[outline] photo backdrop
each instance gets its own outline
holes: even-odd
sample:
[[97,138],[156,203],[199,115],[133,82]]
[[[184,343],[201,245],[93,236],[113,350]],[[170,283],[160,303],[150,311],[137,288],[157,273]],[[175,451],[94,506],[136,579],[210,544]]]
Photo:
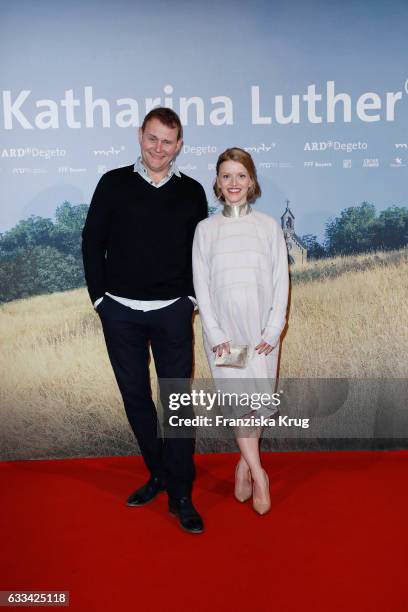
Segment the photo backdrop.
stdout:
[[113,3],[105,0],[63,3],[44,0],[34,3],[24,0],[18,5],[2,3],[0,57],[2,78],[0,107],[2,200],[0,232],[32,214],[51,217],[61,202],[88,203],[100,174],[119,165],[133,163],[137,155],[136,128],[151,105],[169,105],[181,114],[185,128],[184,149],[178,160],[181,167],[204,184],[210,198],[216,158],[227,146],[244,146],[254,155],[265,195],[258,207],[279,218],[289,198],[295,216],[298,233],[323,235],[326,221],[344,208],[367,200],[381,210],[393,204],[405,205],[408,168],[408,76],[404,48],[408,8],[404,0],[396,0],[391,8],[381,2],[346,1],[279,2],[261,1],[240,5],[228,0],[200,4],[186,1],[146,3],[123,0]]
[[[0,241],[1,331],[8,344],[1,355],[4,457],[133,452],[133,439],[115,429],[112,411],[122,412],[100,336],[100,325],[90,306],[84,289],[60,294],[61,290],[83,286],[79,233],[96,183],[106,170],[133,163],[138,156],[137,129],[147,111],[157,104],[173,107],[180,115],[184,126],[184,146],[177,160],[181,170],[204,183],[210,207],[216,206],[211,190],[218,155],[229,146],[241,146],[253,154],[263,192],[257,208],[279,219],[288,205],[294,217],[294,231],[308,249],[309,264],[292,268],[292,295],[289,325],[282,349],[281,374],[290,377],[406,377],[407,315],[406,309],[408,220],[407,201],[408,153],[408,71],[404,53],[408,8],[404,0],[396,0],[391,7],[381,2],[293,0],[285,4],[260,0],[242,5],[226,0],[198,4],[180,0],[172,3],[90,0],[68,3],[23,0],[16,5],[2,2],[0,28],[1,95],[0,100],[0,174],[1,184]],[[39,410],[48,432],[51,418],[54,440],[46,443],[35,428],[23,451],[15,430],[37,422]],[[75,443],[80,436],[77,410],[99,437],[96,445]],[[94,392],[83,392],[84,381],[96,383]],[[105,448],[101,440],[101,430],[110,441]],[[202,377],[208,374],[203,360]]]

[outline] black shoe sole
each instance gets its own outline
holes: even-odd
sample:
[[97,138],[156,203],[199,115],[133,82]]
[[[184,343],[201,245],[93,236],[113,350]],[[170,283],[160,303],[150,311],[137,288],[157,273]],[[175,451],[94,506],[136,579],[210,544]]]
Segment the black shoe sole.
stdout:
[[126,502],[126,506],[131,507],[141,507],[146,505],[150,503],[156,499],[159,494],[166,491],[166,489],[160,489],[155,496],[145,502],[139,503]]
[[[201,534],[205,532],[204,528],[201,530],[190,530],[186,528],[182,525],[180,521],[179,520],[179,525],[181,529],[187,533],[194,534],[192,535]],[[172,512],[174,511],[169,510],[169,514],[173,517],[178,519],[179,518],[177,514],[178,513]]]

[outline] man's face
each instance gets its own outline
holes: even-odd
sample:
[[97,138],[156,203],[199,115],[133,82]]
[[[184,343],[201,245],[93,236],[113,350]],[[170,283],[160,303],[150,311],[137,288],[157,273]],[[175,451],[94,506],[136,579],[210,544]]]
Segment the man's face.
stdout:
[[171,128],[165,125],[158,118],[152,118],[147,123],[143,132],[139,127],[139,140],[142,159],[148,170],[155,174],[166,173],[170,163],[178,153],[182,144],[182,140],[177,138],[178,132],[177,127]]

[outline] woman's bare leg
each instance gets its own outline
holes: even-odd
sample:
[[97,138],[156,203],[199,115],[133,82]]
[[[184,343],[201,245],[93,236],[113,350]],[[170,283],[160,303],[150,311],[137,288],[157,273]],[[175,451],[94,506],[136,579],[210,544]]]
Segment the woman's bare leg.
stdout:
[[260,456],[259,441],[261,433],[261,428],[254,428],[251,432],[251,437],[242,437],[242,430],[237,432],[236,438],[241,454],[240,460],[237,469],[238,474],[242,470],[249,470],[254,483],[254,508],[262,514],[268,510],[270,505],[269,484],[267,475],[262,466]]

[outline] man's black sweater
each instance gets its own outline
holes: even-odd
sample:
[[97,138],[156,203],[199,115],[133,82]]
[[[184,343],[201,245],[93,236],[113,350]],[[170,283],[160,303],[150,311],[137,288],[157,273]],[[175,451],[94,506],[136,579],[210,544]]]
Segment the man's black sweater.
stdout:
[[204,189],[197,181],[183,174],[179,177],[174,174],[163,186],[156,188],[135,172],[133,165],[107,172],[100,180],[93,196],[82,235],[82,248],[86,282],[92,302],[104,295],[105,291],[121,297],[143,300],[165,300],[193,294],[191,251],[195,228],[198,222],[207,217],[208,211]]

